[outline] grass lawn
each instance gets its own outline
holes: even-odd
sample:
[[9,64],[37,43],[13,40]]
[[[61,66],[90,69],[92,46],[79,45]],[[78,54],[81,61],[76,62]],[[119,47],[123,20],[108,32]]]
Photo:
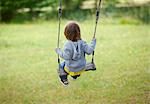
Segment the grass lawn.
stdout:
[[[57,56],[54,51],[57,41],[57,34],[58,22],[52,21],[48,23],[36,24],[1,24],[0,27],[0,104],[148,104],[150,101],[150,76],[149,78],[150,70],[150,25],[123,25],[103,24],[98,26],[97,35],[97,43],[95,57],[95,62],[97,67],[97,71],[93,72],[87,72],[83,73],[79,79],[73,82],[69,76],[70,85],[64,88],[60,83],[58,78],[57,71]],[[94,22],[90,21],[85,22],[80,22],[82,38],[88,42],[89,42],[92,37]],[[60,42],[62,48],[65,41],[63,34],[63,30],[65,25],[65,21],[62,21],[61,38]],[[90,61],[90,55],[86,58]]]

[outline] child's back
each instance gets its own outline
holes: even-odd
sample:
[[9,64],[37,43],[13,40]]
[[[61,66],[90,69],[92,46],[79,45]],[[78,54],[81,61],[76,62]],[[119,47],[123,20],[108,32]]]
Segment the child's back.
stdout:
[[96,40],[93,40],[91,44],[89,45],[85,42],[82,40],[78,40],[77,42],[69,41],[66,42],[64,47],[64,51],[62,55],[60,56],[65,59],[65,65],[69,71],[73,72],[77,72],[83,70],[85,68],[86,62],[85,58],[85,54],[90,54],[94,51],[95,47],[95,44]]

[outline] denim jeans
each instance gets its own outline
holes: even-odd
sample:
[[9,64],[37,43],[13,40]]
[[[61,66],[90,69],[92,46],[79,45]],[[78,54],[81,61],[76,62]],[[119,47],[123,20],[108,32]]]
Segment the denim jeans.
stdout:
[[65,65],[65,61],[64,61],[60,63],[58,72],[59,74],[59,76],[65,75],[69,75],[68,74],[64,69]]

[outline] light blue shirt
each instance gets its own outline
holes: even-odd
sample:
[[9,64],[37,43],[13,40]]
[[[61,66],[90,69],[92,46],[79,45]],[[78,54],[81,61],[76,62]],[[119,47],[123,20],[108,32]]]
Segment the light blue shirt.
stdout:
[[96,39],[93,39],[91,43],[89,44],[88,44],[84,41],[83,40],[79,40],[76,42],[71,41],[69,40],[65,43],[64,48],[64,50],[62,51],[60,50],[57,52],[60,56],[61,57],[65,60],[65,65],[68,69],[69,71],[73,72],[77,72],[82,70],[85,69],[86,63],[85,54],[89,54],[88,55],[92,54],[95,48],[96,43]]

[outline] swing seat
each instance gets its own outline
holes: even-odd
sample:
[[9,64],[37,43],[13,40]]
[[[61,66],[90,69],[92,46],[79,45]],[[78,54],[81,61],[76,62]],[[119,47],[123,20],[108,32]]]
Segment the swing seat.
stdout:
[[96,70],[96,66],[95,66],[94,62],[90,62],[86,63],[85,69],[78,72],[70,72],[65,66],[65,65],[64,63],[61,67],[61,65],[59,66],[60,68],[59,67],[58,72],[59,76],[69,75],[74,76],[79,75],[85,71],[95,71]]
[[95,66],[94,62],[89,62],[86,64],[85,71],[95,71],[96,70],[96,66]]

